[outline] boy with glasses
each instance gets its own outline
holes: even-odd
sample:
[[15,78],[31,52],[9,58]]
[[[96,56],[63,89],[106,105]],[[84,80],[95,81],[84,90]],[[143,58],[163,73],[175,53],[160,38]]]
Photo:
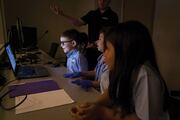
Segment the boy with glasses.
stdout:
[[71,30],[67,30],[62,33],[60,37],[60,44],[63,50],[67,57],[67,72],[70,73],[86,71],[88,70],[88,65],[87,60],[83,54],[81,53],[80,52],[77,48],[80,42],[81,37],[80,33],[77,30],[73,29],[69,29]]

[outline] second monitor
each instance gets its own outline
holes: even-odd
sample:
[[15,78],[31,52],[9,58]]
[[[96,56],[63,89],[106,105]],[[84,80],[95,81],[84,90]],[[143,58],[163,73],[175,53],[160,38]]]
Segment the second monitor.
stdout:
[[24,26],[22,27],[22,33],[21,34],[23,35],[23,39],[19,36],[19,32],[20,32],[21,32],[21,31],[19,31],[18,30],[16,25],[12,25],[14,26],[11,26],[11,36],[10,40],[12,41],[9,41],[11,45],[16,51],[20,51],[20,49],[23,49],[32,50],[37,48],[37,28],[33,27]]

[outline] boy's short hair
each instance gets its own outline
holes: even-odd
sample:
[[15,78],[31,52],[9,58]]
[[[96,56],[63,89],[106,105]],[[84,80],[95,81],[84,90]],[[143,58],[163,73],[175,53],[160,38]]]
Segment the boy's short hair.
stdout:
[[72,40],[76,41],[77,46],[80,42],[80,35],[79,31],[78,31],[75,29],[71,29],[64,31],[61,35],[61,36],[66,37]]

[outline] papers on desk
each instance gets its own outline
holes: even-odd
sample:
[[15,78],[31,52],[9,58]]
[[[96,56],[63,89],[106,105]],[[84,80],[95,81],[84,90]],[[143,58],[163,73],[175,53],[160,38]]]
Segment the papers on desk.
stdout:
[[[26,100],[19,106],[16,109],[16,114],[20,114],[21,113],[33,111],[42,109],[47,108],[63,105],[72,103],[74,102],[66,92],[62,89],[58,90],[57,90],[46,92],[41,93],[33,94],[28,95]],[[19,96],[15,98],[15,103],[16,105],[23,100],[25,96]]]
[[60,89],[58,85],[55,81],[51,80],[46,80],[44,81],[32,82],[15,85],[12,85],[8,88],[13,91],[10,93],[10,97],[15,97],[15,103],[16,105],[22,101],[25,97],[26,93],[27,94],[27,98],[21,105],[16,108],[16,114],[33,111],[36,110],[53,107],[66,104],[72,103],[74,102],[66,92],[62,89]]

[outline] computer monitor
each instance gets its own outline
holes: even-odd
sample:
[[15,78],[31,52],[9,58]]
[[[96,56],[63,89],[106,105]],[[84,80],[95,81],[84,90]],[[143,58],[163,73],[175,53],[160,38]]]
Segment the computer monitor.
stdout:
[[8,58],[9,59],[13,72],[17,71],[16,70],[16,67],[17,65],[15,56],[13,52],[12,51],[10,44],[6,44],[5,48],[6,54],[7,52]]
[[24,49],[29,50],[29,49],[32,50],[36,48],[37,48],[37,28],[28,26],[22,26],[22,24],[20,20],[18,18],[17,25],[12,25],[11,28],[11,36],[9,40],[10,40],[9,42],[11,45],[13,50],[20,51],[23,49],[24,51]]

